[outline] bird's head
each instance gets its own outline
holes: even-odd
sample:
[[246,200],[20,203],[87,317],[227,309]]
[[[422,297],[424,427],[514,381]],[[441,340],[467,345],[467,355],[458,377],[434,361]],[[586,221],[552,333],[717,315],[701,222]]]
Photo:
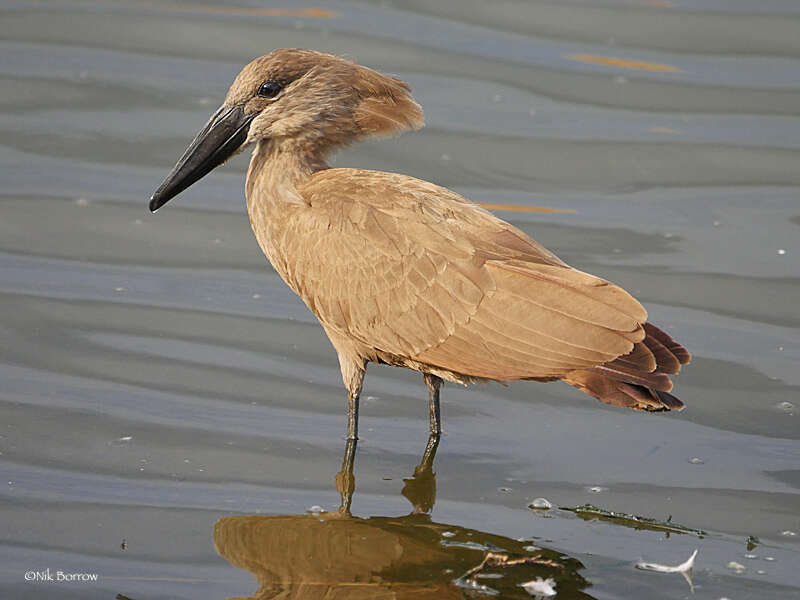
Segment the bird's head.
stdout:
[[407,83],[338,57],[309,50],[281,49],[253,61],[243,68],[230,88],[224,102],[194,139],[170,173],[151,198],[150,209],[154,211],[236,153],[253,143],[267,139],[292,151],[323,156],[337,147],[372,136],[388,136],[410,129],[419,129],[424,123],[421,109],[411,96]]

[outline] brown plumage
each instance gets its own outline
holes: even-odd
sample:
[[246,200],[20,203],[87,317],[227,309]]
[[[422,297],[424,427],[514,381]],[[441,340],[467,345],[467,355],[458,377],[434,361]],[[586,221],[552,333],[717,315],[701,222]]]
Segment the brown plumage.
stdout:
[[221,107],[150,201],[154,210],[234,153],[251,144],[255,145],[246,181],[247,207],[255,237],[277,272],[317,316],[337,352],[349,398],[348,434],[356,437],[358,399],[367,362],[379,362],[418,370],[425,374],[431,397],[431,429],[439,431],[438,401],[441,379],[463,383],[490,380],[562,380],[607,403],[647,411],[680,410],[684,405],[670,393],[670,379],[691,357],[681,345],[649,322],[644,308],[626,291],[602,279],[574,269],[518,229],[448,189],[401,174],[352,169],[329,169],[324,159],[338,147],[365,137],[390,135],[423,126],[422,109],[413,101],[408,84],[340,58],[306,50],[278,50],[247,65],[236,79]]

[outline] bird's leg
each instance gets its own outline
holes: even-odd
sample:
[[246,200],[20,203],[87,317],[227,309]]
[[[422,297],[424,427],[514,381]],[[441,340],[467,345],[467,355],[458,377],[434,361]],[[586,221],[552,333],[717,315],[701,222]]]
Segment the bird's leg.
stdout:
[[440,397],[440,389],[442,382],[442,378],[425,372],[424,377],[425,383],[429,391],[429,416],[430,430],[431,434],[437,435],[441,433],[441,423],[439,397]]
[[346,443],[345,452],[340,472],[336,475],[335,480],[336,486],[341,496],[341,503],[339,512],[345,515],[349,515],[353,495],[355,488],[354,465],[357,443],[357,439],[348,439]]
[[347,436],[347,440],[358,440],[358,434],[359,401],[365,372],[363,367],[357,366],[349,370],[349,377],[345,378],[345,382],[348,392],[348,405]]
[[358,428],[359,404],[360,394],[357,392],[348,391],[348,405],[347,428],[347,434],[346,439],[349,441],[354,441],[358,439]]

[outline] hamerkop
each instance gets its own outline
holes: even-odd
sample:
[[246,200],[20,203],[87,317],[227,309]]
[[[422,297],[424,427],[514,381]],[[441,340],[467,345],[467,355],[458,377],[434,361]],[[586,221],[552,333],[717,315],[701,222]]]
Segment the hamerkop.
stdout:
[[237,152],[254,144],[246,182],[247,209],[254,235],[276,271],[316,315],[337,352],[348,397],[348,438],[357,438],[358,402],[368,361],[420,370],[430,393],[430,430],[440,432],[439,391],[442,380],[462,383],[517,380],[564,381],[608,404],[651,411],[680,410],[684,404],[670,393],[670,378],[691,358],[686,349],[648,321],[644,307],[623,289],[598,277],[574,269],[518,229],[448,189],[406,175],[347,168],[329,168],[325,159],[335,150],[354,141],[422,128],[423,116],[406,83],[339,57],[308,50],[282,48],[249,63],[236,78],[223,102],[152,197],[149,208],[154,211]]

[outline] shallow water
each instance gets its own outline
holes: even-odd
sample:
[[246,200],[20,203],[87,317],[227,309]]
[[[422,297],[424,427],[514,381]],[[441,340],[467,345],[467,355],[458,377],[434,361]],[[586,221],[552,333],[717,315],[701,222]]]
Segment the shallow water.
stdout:
[[[405,2],[58,2],[0,1],[0,491],[0,596],[11,598],[224,598],[233,597],[462,598],[494,589],[504,598],[531,597],[518,583],[553,577],[559,598],[797,598],[800,593],[800,261],[800,10],[792,0],[578,0]],[[399,171],[443,184],[489,206],[579,268],[620,283],[644,302],[652,318],[691,350],[695,360],[676,379],[676,392],[689,406],[681,415],[640,414],[607,407],[562,384],[446,388],[442,399],[445,431],[432,468],[418,468],[427,441],[426,392],[417,374],[373,366],[368,369],[354,474],[343,468],[344,399],[336,358],[314,318],[268,266],[250,232],[243,201],[244,155],[212,174],[153,216],[145,202],[249,59],[285,45],[345,54],[410,82],[429,123],[422,132],[354,147],[337,157],[336,164]],[[688,533],[565,510],[585,503],[703,531]],[[636,570],[638,559],[677,566],[697,548],[693,594],[682,576]],[[98,573],[98,582],[25,582],[26,571]],[[465,577],[493,552],[521,562],[489,565]],[[526,508],[536,496],[553,502],[551,511]],[[338,511],[341,492],[353,501],[350,515]]]

